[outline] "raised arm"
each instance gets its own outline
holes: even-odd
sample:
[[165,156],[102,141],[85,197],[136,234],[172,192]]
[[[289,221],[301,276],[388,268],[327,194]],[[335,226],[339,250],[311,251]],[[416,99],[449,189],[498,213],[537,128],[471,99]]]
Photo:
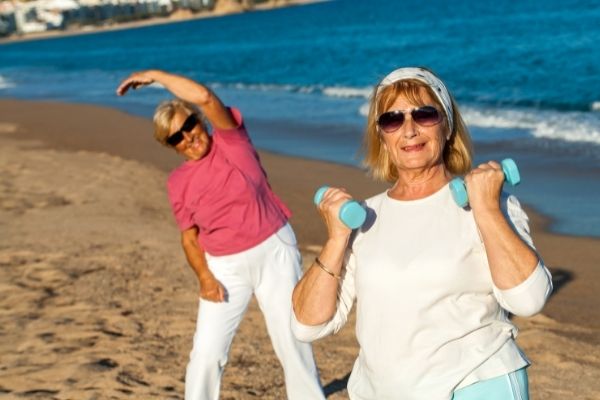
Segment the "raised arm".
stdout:
[[119,96],[125,95],[129,89],[136,89],[156,82],[162,85],[175,96],[181,99],[192,103],[198,106],[214,128],[223,129],[228,129],[236,127],[236,123],[228,108],[224,106],[218,96],[207,87],[202,84],[185,77],[158,70],[147,70],[133,73],[121,82],[116,91]]
[[332,319],[337,310],[338,292],[345,253],[351,230],[341,223],[337,217],[341,205],[352,197],[342,190],[330,188],[324,195],[319,207],[321,215],[327,226],[328,232],[328,239],[318,257],[323,267],[314,262],[295,287],[292,298],[293,308],[296,318],[301,323],[307,325],[320,325]]
[[[535,251],[528,232],[527,218],[518,204],[508,204],[508,213],[521,215],[514,218],[518,221],[509,221],[502,211],[500,202],[502,185],[504,177],[501,167],[497,162],[492,161],[479,166],[465,177],[471,207],[484,244],[493,281],[500,295],[504,293],[510,295],[510,291],[527,282],[527,288],[522,287],[521,296],[511,296],[519,302],[528,304],[513,304],[508,306],[509,310],[518,315],[531,315],[540,311],[551,291],[552,285],[550,275]],[[513,222],[518,222],[516,227]]]

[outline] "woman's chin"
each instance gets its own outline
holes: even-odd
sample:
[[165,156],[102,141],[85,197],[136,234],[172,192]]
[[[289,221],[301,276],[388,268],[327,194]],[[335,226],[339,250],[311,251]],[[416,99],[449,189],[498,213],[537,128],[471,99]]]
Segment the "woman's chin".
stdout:
[[202,159],[207,153],[207,149],[197,149],[199,150],[190,151],[185,153],[184,155],[186,159],[192,161],[196,161]]
[[202,157],[202,155],[196,154],[188,154],[190,155],[185,155],[185,158],[190,161],[196,161],[201,159]]

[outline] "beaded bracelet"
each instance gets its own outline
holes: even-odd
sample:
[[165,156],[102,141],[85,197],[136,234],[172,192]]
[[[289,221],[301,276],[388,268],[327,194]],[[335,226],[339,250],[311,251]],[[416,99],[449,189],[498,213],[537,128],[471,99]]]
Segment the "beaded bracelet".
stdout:
[[315,263],[325,272],[331,276],[339,280],[341,279],[341,276],[337,274],[336,274],[330,270],[319,260],[318,256],[316,257],[315,258]]

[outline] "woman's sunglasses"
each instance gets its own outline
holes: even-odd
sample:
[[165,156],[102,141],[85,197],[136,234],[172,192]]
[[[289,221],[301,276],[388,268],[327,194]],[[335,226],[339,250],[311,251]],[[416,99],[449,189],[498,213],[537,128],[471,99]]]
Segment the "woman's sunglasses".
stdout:
[[198,123],[198,118],[194,114],[190,114],[186,119],[179,130],[173,133],[166,138],[166,143],[171,146],[174,147],[181,142],[184,138],[183,132],[191,132]]
[[399,129],[405,121],[405,114],[410,113],[411,117],[418,125],[425,126],[434,126],[442,121],[442,115],[434,106],[423,106],[422,107],[416,108],[409,111],[399,110],[388,111],[380,115],[377,120],[377,124],[382,131],[386,133],[392,133]]

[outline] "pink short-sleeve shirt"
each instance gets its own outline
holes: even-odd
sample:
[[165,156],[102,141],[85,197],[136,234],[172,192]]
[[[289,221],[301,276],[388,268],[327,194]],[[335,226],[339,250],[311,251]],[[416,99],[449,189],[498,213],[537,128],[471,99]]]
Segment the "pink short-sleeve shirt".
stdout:
[[230,129],[215,129],[212,134],[212,144],[208,153],[200,160],[185,162],[171,173],[168,179],[168,195],[177,224],[182,231],[195,226],[198,230],[198,241],[207,253],[216,256],[234,254],[255,246],[270,236],[285,224],[291,215],[290,211],[271,189],[257,153],[253,146],[245,128],[241,113],[233,107],[231,111],[237,123],[237,127]]

